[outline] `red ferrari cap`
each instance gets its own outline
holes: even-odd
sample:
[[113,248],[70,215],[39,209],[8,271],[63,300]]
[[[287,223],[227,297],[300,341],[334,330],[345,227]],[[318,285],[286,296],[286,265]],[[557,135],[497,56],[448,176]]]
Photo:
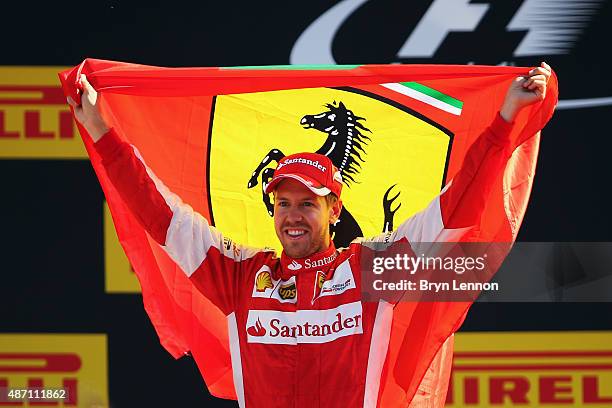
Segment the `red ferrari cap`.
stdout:
[[298,153],[282,158],[279,162],[272,179],[269,184],[264,186],[265,193],[268,194],[274,191],[280,181],[287,178],[291,178],[301,182],[314,193],[320,196],[325,196],[332,192],[339,198],[342,188],[342,178],[341,173],[333,164],[329,157],[315,153]]

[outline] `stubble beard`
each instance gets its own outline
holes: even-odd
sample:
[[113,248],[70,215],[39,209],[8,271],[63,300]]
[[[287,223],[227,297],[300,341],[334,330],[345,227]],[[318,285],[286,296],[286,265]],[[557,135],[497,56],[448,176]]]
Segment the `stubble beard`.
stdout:
[[317,236],[312,236],[311,240],[306,243],[291,242],[290,240],[282,240],[281,238],[281,243],[286,254],[288,256],[295,259],[304,258],[327,249],[325,245],[326,240],[325,231],[321,231]]

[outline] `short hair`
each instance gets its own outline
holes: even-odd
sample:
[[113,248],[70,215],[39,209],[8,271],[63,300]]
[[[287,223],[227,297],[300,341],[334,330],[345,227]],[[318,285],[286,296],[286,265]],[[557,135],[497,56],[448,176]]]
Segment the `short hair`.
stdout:
[[[333,193],[330,193],[324,196],[324,197],[329,208],[330,207],[331,207],[339,200],[338,196]],[[276,192],[275,189],[272,193],[273,198],[275,199]]]
[[330,193],[325,196],[325,197],[328,207],[332,207],[339,199],[334,193]]

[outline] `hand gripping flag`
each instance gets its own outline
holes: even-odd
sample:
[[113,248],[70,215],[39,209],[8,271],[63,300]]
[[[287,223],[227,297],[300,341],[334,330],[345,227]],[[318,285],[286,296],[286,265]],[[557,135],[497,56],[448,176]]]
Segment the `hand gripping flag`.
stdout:
[[[271,218],[271,203],[260,187],[280,158],[303,150],[327,154],[338,167],[343,167],[345,228],[334,236],[344,245],[357,236],[370,236],[384,232],[426,206],[457,173],[471,144],[495,118],[511,80],[529,70],[517,67],[402,65],[248,67],[240,68],[163,68],[88,59],[78,66],[59,74],[65,94],[79,100],[78,76],[83,72],[99,93],[102,109],[119,135],[137,148],[149,167],[165,185],[220,230],[238,242],[258,247],[278,245]],[[212,395],[236,400],[231,368],[227,321],[223,313],[201,294],[129,211],[109,179],[84,128],[79,129],[107,199],[121,243],[140,281],[145,308],[165,348],[176,358],[191,352]],[[438,303],[404,303],[395,309],[378,406],[398,406],[411,401],[430,363],[446,339],[459,328],[470,302]],[[481,242],[514,242],[524,215],[533,180],[541,130],[553,113],[559,91],[553,74],[545,100],[522,110],[517,117],[511,133],[513,152],[504,170],[495,175],[495,184],[470,240]]]

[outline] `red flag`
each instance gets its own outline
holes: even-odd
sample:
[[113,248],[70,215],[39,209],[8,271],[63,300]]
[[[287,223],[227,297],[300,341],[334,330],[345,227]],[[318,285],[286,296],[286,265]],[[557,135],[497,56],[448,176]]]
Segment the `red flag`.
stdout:
[[[349,140],[360,147],[346,171],[344,201],[360,233],[368,236],[382,231],[380,197],[393,196],[392,184],[401,187],[402,208],[395,216],[398,223],[423,208],[460,169],[469,147],[495,118],[511,80],[529,70],[517,67],[405,65],[374,65],[315,68],[302,67],[236,68],[162,68],[87,59],[79,66],[59,74],[65,94],[79,100],[77,77],[83,72],[100,95],[103,109],[119,136],[137,148],[149,168],[175,194],[214,225],[238,241],[251,245],[279,245],[268,241],[273,235],[268,204],[253,183],[270,163],[270,155],[279,150],[286,154],[325,148],[333,135],[307,124],[323,112],[348,111],[355,119],[353,126],[360,136]],[[109,178],[84,128],[79,128],[109,204],[121,243],[141,283],[145,307],[165,348],[176,358],[191,352],[213,396],[237,399],[232,370],[226,315],[195,288],[179,267],[132,215]],[[377,402],[384,407],[410,402],[440,346],[458,329],[470,303],[403,303],[395,307]],[[513,242],[523,218],[533,179],[541,129],[552,115],[557,99],[557,81],[552,76],[545,101],[524,109],[517,117],[510,135],[513,153],[504,170],[491,176],[495,179],[491,195],[481,210],[480,224],[467,239],[482,242]],[[384,222],[394,221],[387,208]]]

